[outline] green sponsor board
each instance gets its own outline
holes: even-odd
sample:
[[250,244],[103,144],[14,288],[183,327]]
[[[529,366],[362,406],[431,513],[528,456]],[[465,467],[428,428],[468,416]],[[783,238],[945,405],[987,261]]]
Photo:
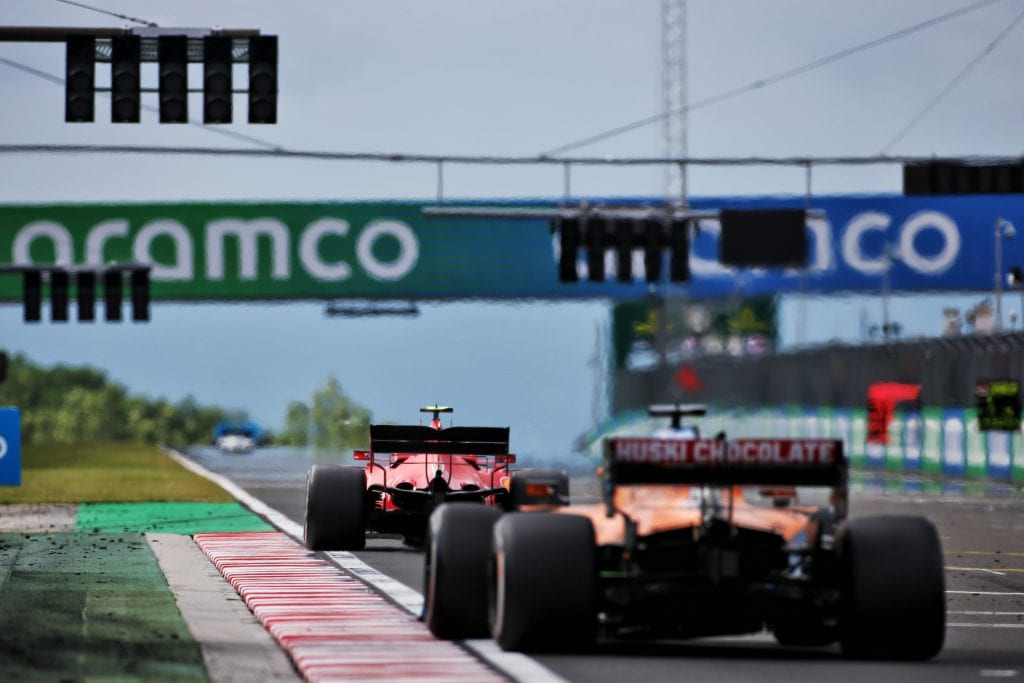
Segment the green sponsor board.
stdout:
[[756,355],[774,349],[778,338],[776,302],[773,297],[753,297],[745,299],[732,298],[717,300],[647,299],[617,303],[612,310],[612,364],[615,369],[641,369],[654,363],[661,344],[668,356],[697,357],[706,352],[716,353],[724,351]]
[[[0,206],[0,264],[36,264],[89,265],[136,262],[152,264],[152,297],[167,300],[263,300],[276,299],[602,296],[599,284],[582,282],[571,288],[560,287],[553,258],[553,244],[547,221],[516,221],[427,218],[418,203],[379,202],[375,203],[214,203]],[[13,301],[22,297],[19,277],[0,277],[0,300]]]
[[981,478],[986,475],[987,457],[984,433],[979,430],[977,411],[973,409],[966,409],[964,413],[964,424],[966,432],[966,476],[970,478]]

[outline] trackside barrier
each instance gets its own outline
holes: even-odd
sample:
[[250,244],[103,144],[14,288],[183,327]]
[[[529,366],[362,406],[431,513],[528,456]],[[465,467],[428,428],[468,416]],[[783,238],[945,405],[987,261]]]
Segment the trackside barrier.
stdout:
[[[709,436],[723,430],[732,438],[759,437],[842,438],[853,470],[866,473],[915,473],[937,478],[1024,483],[1024,434],[1020,432],[980,432],[975,410],[926,407],[918,411],[897,411],[888,427],[888,444],[867,443],[867,410],[859,408],[806,408],[792,406],[784,408],[746,409],[723,411],[711,409],[707,417],[700,421],[702,431]],[[632,413],[629,420],[620,419],[587,436],[592,453],[598,437],[614,433],[619,436],[649,434],[664,422]]]

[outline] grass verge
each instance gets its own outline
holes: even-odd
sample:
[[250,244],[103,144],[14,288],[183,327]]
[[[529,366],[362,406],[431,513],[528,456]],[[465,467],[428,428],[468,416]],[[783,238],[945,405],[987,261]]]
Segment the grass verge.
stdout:
[[214,483],[183,468],[157,448],[139,444],[117,443],[89,443],[85,444],[55,444],[26,446],[22,453],[22,485],[18,487],[0,487],[0,503],[68,503],[185,501],[198,502],[230,502],[234,499]]

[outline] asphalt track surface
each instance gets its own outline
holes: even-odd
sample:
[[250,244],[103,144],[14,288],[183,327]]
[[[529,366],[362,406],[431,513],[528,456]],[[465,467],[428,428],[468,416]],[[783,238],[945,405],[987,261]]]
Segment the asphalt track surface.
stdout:
[[[578,655],[546,655],[535,658],[553,672],[570,681],[775,681],[812,682],[957,681],[997,679],[1024,680],[1024,496],[978,498],[853,492],[851,514],[918,514],[930,518],[939,528],[946,560],[947,620],[946,644],[940,656],[928,662],[900,663],[844,660],[836,648],[782,648],[767,634],[733,638],[601,644],[593,653]],[[200,465],[228,477],[261,501],[301,524],[304,512],[305,478],[312,459],[283,451],[262,451],[242,456],[228,456],[211,449],[198,449],[189,453]],[[363,562],[416,590],[421,591],[422,552],[405,547],[398,539],[370,538],[364,551],[356,553]]]

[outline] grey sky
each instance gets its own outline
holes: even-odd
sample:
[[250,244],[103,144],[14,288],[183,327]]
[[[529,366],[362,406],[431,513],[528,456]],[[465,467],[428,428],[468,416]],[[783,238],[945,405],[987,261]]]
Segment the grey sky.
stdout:
[[[571,0],[289,3],[267,0],[92,0],[92,4],[169,26],[253,28],[281,36],[279,125],[228,127],[287,147],[357,151],[530,155],[660,110],[659,1]],[[250,407],[260,420],[278,422],[287,399],[302,398],[331,371],[386,419],[403,419],[423,400],[486,402],[493,396],[470,385],[475,381],[515,387],[497,401],[507,412],[475,417],[491,422],[543,392],[545,418],[530,418],[526,408],[515,415],[563,444],[590,421],[594,322],[604,318],[601,303],[525,308],[465,304],[432,309],[417,321],[325,323],[314,309],[206,307],[197,313],[157,308],[157,322],[145,329],[25,328],[15,307],[0,309],[0,343],[46,360],[91,360],[136,389],[177,398],[192,390],[203,400]],[[768,88],[691,114],[689,151],[696,156],[876,154],[970,60],[1024,9],[1020,0],[1003,0],[964,17]],[[2,158],[0,202],[424,198],[435,192],[434,169],[428,166],[207,158],[21,155]],[[968,0],[732,0],[689,0],[689,94],[694,101],[966,5]],[[1016,31],[895,148],[898,154],[1020,154],[1022,149],[1024,42]],[[64,124],[62,88],[0,64],[0,143],[86,143],[238,146],[236,142],[197,127],[160,125],[149,111],[139,125],[110,125],[107,100],[97,99],[97,124]],[[560,168],[448,168],[445,192],[456,197],[558,196],[563,188]],[[691,170],[692,194],[761,194],[804,191],[801,170]],[[51,0],[4,0],[1,22],[25,25],[118,26],[124,22]],[[583,169],[574,174],[574,191],[581,194],[658,194],[663,186],[659,170]],[[898,167],[816,171],[816,192],[899,191]],[[388,336],[390,348],[439,370],[403,371],[423,397],[378,379],[388,363],[370,344],[346,346],[342,336],[353,333]],[[589,155],[647,156],[660,153],[660,127],[656,125],[580,150]],[[55,44],[0,44],[0,55],[62,77],[64,48]],[[826,323],[824,307],[810,307],[809,340],[857,335],[856,314]],[[301,357],[253,382],[234,380],[287,350],[296,335],[312,340]],[[228,326],[207,343],[206,357],[220,359],[192,378],[173,370],[195,355],[190,344],[220,322]],[[497,324],[505,319],[513,326],[504,336],[446,339],[452,325]],[[488,368],[501,359],[526,370],[478,371],[469,339],[488,347]],[[937,331],[939,301],[913,319],[918,332]],[[783,332],[793,338],[795,303],[784,305]],[[244,120],[244,96],[235,96],[236,120]],[[156,84],[153,64],[143,69],[144,84]],[[199,95],[192,95],[191,114],[201,118]],[[150,370],[158,353],[170,366]],[[544,380],[554,372],[560,377],[557,387]],[[131,351],[141,340],[147,352]]]

